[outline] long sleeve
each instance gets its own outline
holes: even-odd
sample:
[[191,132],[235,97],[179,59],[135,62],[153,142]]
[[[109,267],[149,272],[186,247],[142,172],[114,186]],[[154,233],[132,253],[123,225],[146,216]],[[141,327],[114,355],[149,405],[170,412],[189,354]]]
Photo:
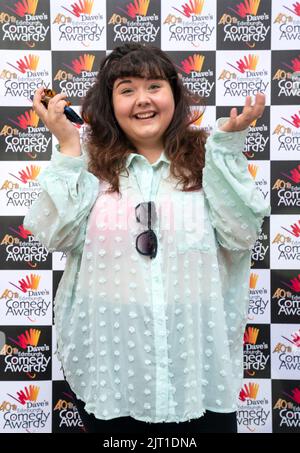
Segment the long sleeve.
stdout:
[[38,199],[33,204],[27,213],[24,219],[24,227],[32,232],[36,239],[44,245],[50,251],[61,251],[66,252],[73,251],[77,251],[84,242],[87,218],[92,207],[97,197],[99,189],[99,180],[86,169],[86,157],[84,153],[77,157],[65,156],[54,148],[50,163],[40,175],[38,181],[42,189]]
[[269,204],[265,201],[260,193],[256,188],[255,183],[248,170],[248,161],[242,152],[245,139],[249,129],[237,132],[224,132],[217,128],[228,118],[219,118],[216,129],[208,138],[206,143],[205,166],[203,170],[203,190],[208,203],[210,219],[215,230],[218,242],[224,248],[232,250],[251,250],[259,234],[264,217],[270,215],[271,209]]

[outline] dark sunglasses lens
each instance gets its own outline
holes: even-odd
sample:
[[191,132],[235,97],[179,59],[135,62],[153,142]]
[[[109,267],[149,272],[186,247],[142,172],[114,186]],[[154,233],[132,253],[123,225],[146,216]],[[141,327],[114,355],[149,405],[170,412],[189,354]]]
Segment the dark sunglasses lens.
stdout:
[[[149,204],[148,202],[144,202],[139,204],[136,208],[136,215],[137,219],[141,224],[146,225],[148,224],[149,214]],[[151,225],[154,225],[157,219],[157,216],[154,202],[149,202],[151,203],[150,208],[151,221]]]
[[157,242],[155,234],[151,231],[147,231],[142,233],[137,237],[136,245],[139,252],[146,255],[152,255],[156,254]]

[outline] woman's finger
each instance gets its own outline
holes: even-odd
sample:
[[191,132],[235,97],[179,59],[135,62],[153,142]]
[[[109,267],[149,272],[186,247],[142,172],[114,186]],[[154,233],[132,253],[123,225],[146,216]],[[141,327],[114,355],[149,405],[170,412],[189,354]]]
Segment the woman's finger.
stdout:
[[251,96],[246,96],[245,103],[245,107],[251,107],[252,101]]
[[263,113],[265,106],[265,95],[262,93],[257,93],[254,106],[253,107],[253,113],[255,116],[256,117],[261,117]]
[[64,109],[67,104],[68,103],[64,100],[62,99],[58,101],[53,105],[53,109],[55,113],[63,113],[64,111]]
[[32,105],[34,110],[39,117],[43,120],[43,119],[47,113],[47,110],[41,102],[43,98],[44,88],[45,87],[39,87],[35,92],[33,98],[33,103]]
[[230,112],[230,118],[232,119],[236,119],[237,115],[237,108],[232,108]]
[[61,100],[66,98],[67,96],[65,92],[62,92],[57,94],[52,98],[50,99],[48,105],[53,106],[54,106]]

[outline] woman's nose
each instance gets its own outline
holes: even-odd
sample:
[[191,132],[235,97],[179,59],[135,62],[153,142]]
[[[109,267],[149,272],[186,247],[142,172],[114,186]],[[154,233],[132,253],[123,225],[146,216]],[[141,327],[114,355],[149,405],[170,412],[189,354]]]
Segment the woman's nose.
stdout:
[[141,105],[148,104],[152,101],[150,101],[149,93],[145,90],[141,90],[137,92],[137,96],[136,101],[137,105]]

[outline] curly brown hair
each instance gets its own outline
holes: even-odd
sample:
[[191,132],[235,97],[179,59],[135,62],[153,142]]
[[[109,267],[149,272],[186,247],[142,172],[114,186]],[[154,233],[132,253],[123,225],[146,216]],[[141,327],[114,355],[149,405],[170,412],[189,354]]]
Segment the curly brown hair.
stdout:
[[198,114],[198,118],[191,115],[191,106],[196,105],[204,106],[204,99],[188,90],[183,84],[172,62],[165,52],[158,48],[153,46],[138,44],[126,44],[116,48],[102,60],[95,82],[88,91],[81,107],[81,114],[88,125],[86,137],[87,150],[89,157],[89,171],[102,180],[107,181],[110,185],[108,192],[119,192],[119,175],[126,169],[126,160],[129,154],[137,151],[119,125],[114,114],[112,99],[113,84],[118,78],[131,77],[136,77],[167,80],[170,84],[173,93],[175,104],[175,109],[173,117],[163,137],[165,155],[170,161],[170,174],[182,185],[181,190],[186,191],[199,190],[202,186],[202,172],[205,161],[205,143],[208,135],[204,130],[188,127],[203,115],[203,111]]

